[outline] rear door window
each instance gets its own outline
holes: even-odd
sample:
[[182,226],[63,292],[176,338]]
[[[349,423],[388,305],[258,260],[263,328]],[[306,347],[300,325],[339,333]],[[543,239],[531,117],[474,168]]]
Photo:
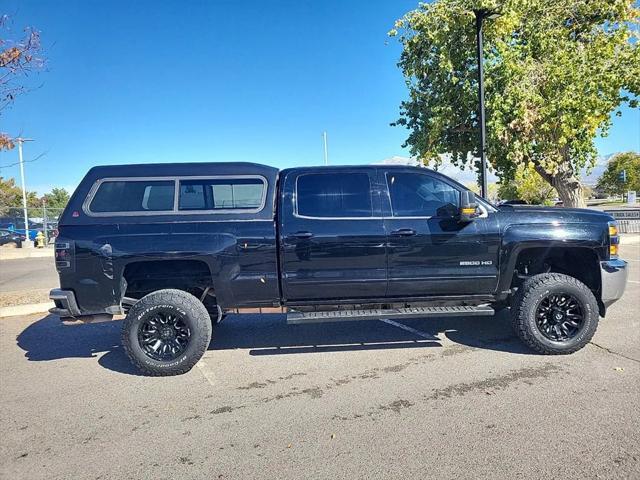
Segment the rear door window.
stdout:
[[303,174],[297,178],[296,187],[296,197],[297,215],[302,216],[324,218],[342,218],[373,217],[370,179],[368,173],[332,172],[331,173]]
[[90,203],[89,210],[94,213],[144,212],[173,211],[175,184],[173,180],[131,180],[115,181],[107,180],[100,184]]

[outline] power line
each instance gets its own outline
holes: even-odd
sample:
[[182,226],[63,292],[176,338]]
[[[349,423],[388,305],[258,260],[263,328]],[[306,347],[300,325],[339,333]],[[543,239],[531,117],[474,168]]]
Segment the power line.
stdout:
[[[24,160],[23,163],[29,163],[37,161],[48,153],[48,151],[45,151],[36,157],[30,160]],[[0,165],[0,169],[5,168],[7,168],[15,166],[20,165],[20,161],[13,163],[4,165]]]

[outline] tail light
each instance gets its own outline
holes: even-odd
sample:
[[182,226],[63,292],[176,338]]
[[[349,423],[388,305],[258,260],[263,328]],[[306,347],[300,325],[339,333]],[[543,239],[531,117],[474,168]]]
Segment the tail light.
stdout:
[[610,258],[617,258],[619,251],[619,243],[620,239],[617,224],[614,220],[608,223],[609,245],[609,254]]
[[55,262],[58,272],[68,271],[74,269],[74,246],[73,242],[69,241],[62,241],[56,240],[55,247]]

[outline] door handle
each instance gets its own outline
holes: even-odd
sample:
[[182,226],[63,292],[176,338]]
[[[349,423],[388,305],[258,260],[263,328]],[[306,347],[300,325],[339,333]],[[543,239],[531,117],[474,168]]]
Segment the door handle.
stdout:
[[391,232],[392,237],[393,236],[411,236],[416,235],[417,232],[415,230],[408,228],[403,228],[401,229],[395,230]]
[[313,233],[308,231],[300,231],[290,234],[291,237],[299,239],[307,239],[313,237]]

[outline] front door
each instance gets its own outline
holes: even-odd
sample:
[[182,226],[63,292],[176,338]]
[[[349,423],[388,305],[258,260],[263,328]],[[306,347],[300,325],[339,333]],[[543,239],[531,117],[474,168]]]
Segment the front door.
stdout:
[[367,299],[384,297],[387,283],[386,252],[386,236],[380,210],[380,198],[375,169],[325,168],[300,172],[294,171],[284,173],[280,214],[281,264],[283,296],[288,303],[309,301]]
[[459,223],[455,217],[458,211],[460,202],[460,189],[437,174],[412,170],[389,170],[381,173],[381,181],[388,187],[387,203],[384,207],[389,249],[389,282],[388,295],[392,297],[421,297],[433,295],[489,294],[494,292],[497,285],[499,239],[489,212],[484,211],[482,216],[469,223]]

